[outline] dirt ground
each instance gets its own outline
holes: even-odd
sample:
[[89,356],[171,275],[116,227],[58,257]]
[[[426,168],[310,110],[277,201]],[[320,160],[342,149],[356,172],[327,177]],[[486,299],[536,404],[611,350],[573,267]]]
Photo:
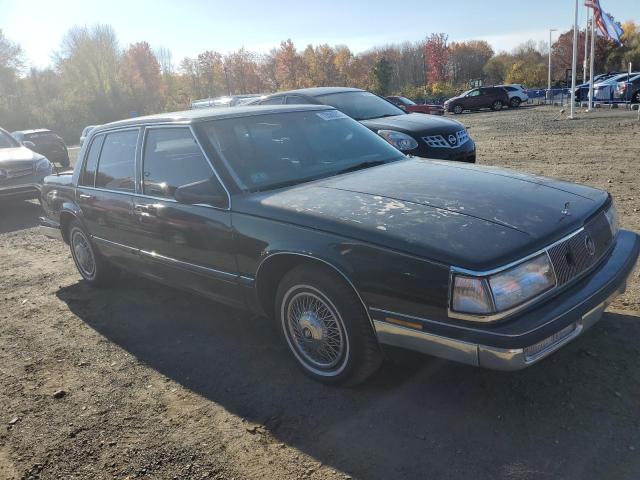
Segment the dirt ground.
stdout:
[[[158,479],[494,479],[640,479],[640,274],[633,273],[627,294],[620,297],[596,327],[542,363],[517,373],[491,372],[417,355],[394,356],[368,384],[354,389],[329,388],[313,382],[298,371],[268,321],[133,277],[125,277],[118,287],[98,292],[81,282],[65,244],[40,237],[35,228],[40,210],[35,202],[17,202],[0,208],[0,479],[40,478],[51,479],[153,478]],[[640,124],[633,113],[615,110],[580,116],[577,121],[553,120],[558,109],[535,108],[497,113],[466,114],[459,117],[478,144],[479,163],[502,166],[582,182],[611,191],[616,199],[623,227],[640,231]]]

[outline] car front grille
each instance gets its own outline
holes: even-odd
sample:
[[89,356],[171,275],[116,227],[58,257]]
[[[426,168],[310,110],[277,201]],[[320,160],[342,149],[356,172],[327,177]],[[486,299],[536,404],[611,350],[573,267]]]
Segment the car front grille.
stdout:
[[465,128],[452,134],[444,135],[438,135],[426,136],[422,138],[429,147],[438,148],[455,148],[461,146],[469,140],[469,135]]
[[613,240],[610,227],[604,213],[600,213],[582,229],[569,238],[549,248],[548,253],[554,268],[557,280],[557,286],[562,286],[568,283],[588,270],[598,262],[610,247]]
[[25,164],[25,162],[5,162],[0,165],[0,181],[13,179],[16,178],[28,176],[33,174],[34,168],[33,164]]

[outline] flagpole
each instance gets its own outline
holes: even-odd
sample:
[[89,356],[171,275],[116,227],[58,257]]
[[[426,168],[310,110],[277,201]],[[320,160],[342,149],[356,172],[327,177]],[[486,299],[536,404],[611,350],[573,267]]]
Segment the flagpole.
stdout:
[[594,76],[594,72],[595,34],[595,15],[593,15],[591,21],[591,42],[590,65],[589,95],[588,98],[589,102],[588,111],[591,111],[593,107],[593,92]]
[[578,9],[579,1],[575,0],[574,30],[573,33],[573,47],[572,70],[572,81],[570,101],[570,114],[569,119],[574,119],[575,103],[576,78],[577,68],[578,34]]
[[584,46],[583,69],[583,83],[587,83],[588,61],[588,50],[589,28],[589,13],[590,9],[587,7],[585,7],[586,11],[586,18],[585,33]]

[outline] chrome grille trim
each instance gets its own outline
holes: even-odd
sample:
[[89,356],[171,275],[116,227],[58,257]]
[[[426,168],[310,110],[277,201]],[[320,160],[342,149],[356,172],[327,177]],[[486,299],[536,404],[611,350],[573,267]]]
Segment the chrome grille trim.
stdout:
[[[430,147],[435,148],[456,148],[462,145],[467,142],[470,138],[466,129],[462,129],[452,134],[442,135],[435,135],[422,137],[423,141]],[[455,142],[451,142],[447,139],[451,135],[455,135]]]

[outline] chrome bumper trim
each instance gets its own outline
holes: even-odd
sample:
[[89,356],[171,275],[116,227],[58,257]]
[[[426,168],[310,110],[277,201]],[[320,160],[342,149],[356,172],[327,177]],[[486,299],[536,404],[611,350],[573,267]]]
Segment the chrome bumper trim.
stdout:
[[510,371],[523,369],[545,358],[583,333],[600,320],[605,310],[614,298],[624,292],[627,284],[623,283],[618,289],[603,302],[585,314],[575,322],[575,329],[569,333],[532,356],[527,356],[525,348],[507,349],[465,342],[377,320],[374,321],[377,336],[380,343],[412,350],[438,357],[471,365],[496,370],[503,370]]

